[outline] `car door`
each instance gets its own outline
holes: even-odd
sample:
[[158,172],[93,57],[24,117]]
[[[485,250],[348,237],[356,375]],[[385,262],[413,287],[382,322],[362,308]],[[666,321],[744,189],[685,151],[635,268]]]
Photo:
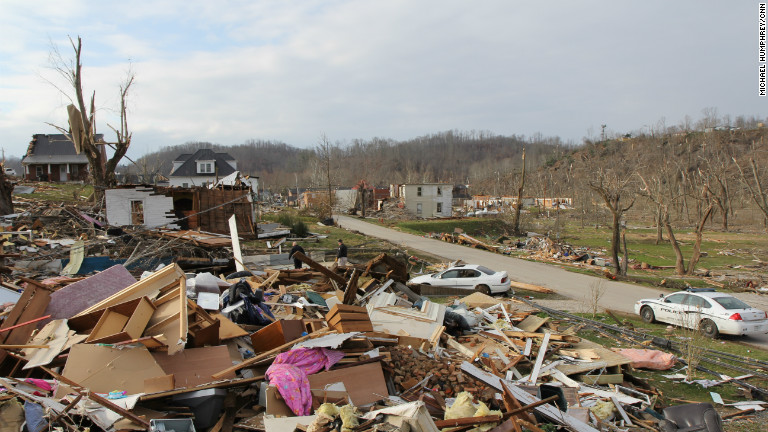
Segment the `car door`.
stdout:
[[656,318],[660,321],[677,325],[681,325],[682,321],[681,316],[683,312],[683,303],[688,294],[685,293],[677,293],[666,296],[658,307],[658,313],[656,313]]
[[438,277],[434,285],[449,287],[453,287],[457,286],[458,282],[459,270],[455,269],[451,269],[446,271],[441,274],[439,278]]
[[698,328],[698,327],[704,316],[709,314],[711,308],[711,304],[703,298],[697,295],[690,294],[685,297],[681,306],[681,311],[682,313],[680,317],[681,321],[680,326],[693,329]]
[[459,272],[459,277],[457,280],[457,287],[465,289],[473,289],[477,283],[477,279],[480,273],[476,270],[470,269],[464,269]]

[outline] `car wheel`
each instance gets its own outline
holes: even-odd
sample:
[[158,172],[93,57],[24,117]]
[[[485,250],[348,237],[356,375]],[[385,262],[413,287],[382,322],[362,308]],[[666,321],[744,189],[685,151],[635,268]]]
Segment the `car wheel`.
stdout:
[[484,294],[489,295],[491,294],[490,288],[486,285],[479,285],[475,287],[475,290]]
[[704,319],[700,324],[700,329],[704,335],[710,338],[715,338],[719,335],[719,331],[717,325],[713,321],[708,319]]
[[647,323],[651,323],[655,322],[655,316],[654,312],[651,307],[647,306],[645,306],[641,309],[640,313],[642,320]]

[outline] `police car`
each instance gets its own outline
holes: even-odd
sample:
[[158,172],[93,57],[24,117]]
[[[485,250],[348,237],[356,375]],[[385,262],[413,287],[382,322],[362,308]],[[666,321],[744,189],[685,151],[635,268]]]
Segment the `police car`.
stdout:
[[688,328],[699,328],[706,336],[714,338],[720,334],[733,335],[747,335],[768,333],[768,315],[765,311],[753,308],[742,301],[726,293],[718,293],[715,289],[705,288],[696,289],[692,288],[685,291],[677,292],[654,299],[642,299],[636,302],[634,309],[635,313],[639,314],[644,322],[651,323],[657,321]]

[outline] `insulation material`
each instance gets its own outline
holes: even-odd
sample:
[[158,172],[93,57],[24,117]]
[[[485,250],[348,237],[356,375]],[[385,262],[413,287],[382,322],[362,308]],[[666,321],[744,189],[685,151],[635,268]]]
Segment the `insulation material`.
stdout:
[[631,365],[635,368],[651,369],[656,370],[666,370],[670,369],[676,364],[677,360],[676,356],[670,353],[666,353],[658,350],[638,349],[621,349],[616,352],[628,358],[632,361]]

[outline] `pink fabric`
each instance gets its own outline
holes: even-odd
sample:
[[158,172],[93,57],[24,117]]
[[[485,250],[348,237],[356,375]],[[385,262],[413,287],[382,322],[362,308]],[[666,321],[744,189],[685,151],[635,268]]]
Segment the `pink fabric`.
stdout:
[[273,363],[265,373],[271,385],[275,385],[289,408],[298,416],[310,415],[312,404],[308,375],[316,373],[323,369],[327,370],[344,357],[344,353],[340,351],[329,350],[324,348],[297,348],[278,355]]
[[677,360],[674,354],[662,352],[658,350],[640,349],[621,349],[616,352],[632,360],[631,367],[658,370],[666,370],[670,369],[675,365]]

